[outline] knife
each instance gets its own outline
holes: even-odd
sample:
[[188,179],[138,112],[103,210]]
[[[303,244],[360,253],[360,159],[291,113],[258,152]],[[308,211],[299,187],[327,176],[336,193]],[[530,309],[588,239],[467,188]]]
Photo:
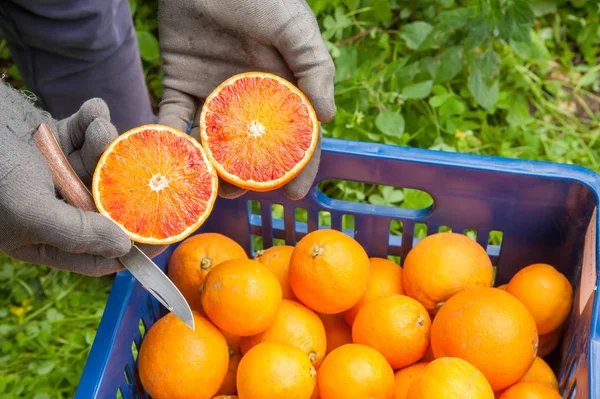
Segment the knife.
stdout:
[[[49,125],[42,123],[38,128],[33,137],[36,145],[45,159],[51,172],[54,185],[61,196],[71,205],[85,211],[97,212],[93,196],[74,171],[61,149]],[[149,257],[133,243],[130,252],[118,259],[142,285],[150,293],[169,310],[193,330],[195,329],[193,314],[188,303],[175,285]]]

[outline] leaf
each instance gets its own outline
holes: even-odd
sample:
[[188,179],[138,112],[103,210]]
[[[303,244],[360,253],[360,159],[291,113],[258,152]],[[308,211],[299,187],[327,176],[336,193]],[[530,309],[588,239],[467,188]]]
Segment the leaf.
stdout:
[[471,63],[471,72],[469,78],[468,85],[470,93],[479,105],[489,112],[492,112],[498,99],[499,89],[498,77],[500,69],[500,58],[493,50],[489,50],[483,55],[473,59]]
[[522,95],[512,95],[510,99],[507,103],[508,109],[506,120],[511,125],[516,125],[521,124],[525,122],[529,119],[529,108],[526,97]]
[[481,70],[477,69],[472,71],[468,83],[470,93],[480,106],[481,106],[489,112],[492,112],[497,101],[499,93],[499,86],[497,80],[489,86]]
[[415,84],[404,87],[402,91],[402,96],[406,99],[421,99],[427,97],[431,92],[433,84],[433,80],[429,80],[421,82]]
[[325,32],[323,32],[323,37],[327,40],[333,37],[337,40],[341,39],[343,34],[343,30],[348,27],[352,25],[352,19],[346,15],[343,7],[339,6],[335,7],[334,16],[328,15],[324,18],[323,25],[325,28]]
[[433,204],[433,200],[429,194],[425,192],[420,190],[410,189],[406,188],[408,189],[404,189],[404,198],[403,207],[414,209],[423,209],[428,207]]
[[402,87],[407,85],[411,83],[416,75],[419,71],[419,62],[414,62],[407,65],[402,66],[401,68],[396,71],[395,77],[397,81],[398,86]]
[[396,204],[402,202],[404,198],[404,194],[402,190],[400,189],[395,189],[392,187],[386,186],[387,192],[385,192],[384,197],[389,204]]
[[450,29],[456,29],[461,28],[465,26],[465,20],[469,19],[470,13],[469,9],[465,7],[461,7],[451,10],[446,10],[441,12],[438,17],[440,23],[446,25]]
[[381,195],[377,194],[373,194],[368,197],[369,204],[370,203],[376,205],[385,205],[385,201]]
[[406,42],[407,46],[411,49],[415,50],[419,48],[419,47],[427,37],[433,29],[432,25],[426,22],[421,21],[417,21],[404,25],[401,29],[400,35]]
[[137,8],[137,0],[129,0],[130,12],[132,16],[136,16],[135,15]]
[[379,113],[375,120],[375,125],[379,131],[386,135],[396,137],[401,137],[404,131],[405,126],[405,122],[403,116],[398,112],[390,111]]
[[141,57],[146,61],[150,62],[158,60],[160,56],[160,50],[158,41],[155,36],[148,32],[142,31],[137,31],[137,39]]
[[41,376],[48,374],[55,368],[55,364],[51,362],[44,362],[46,363],[42,363],[37,369],[37,374]]
[[440,117],[444,118],[453,115],[459,115],[464,114],[467,108],[464,102],[457,96],[453,96],[448,99],[440,106],[439,113]]
[[454,46],[446,49],[440,56],[440,66],[436,78],[436,83],[443,83],[447,82],[451,80],[462,70],[463,64],[462,65],[463,57],[463,50],[462,46]]
[[422,72],[426,73],[428,78],[435,79],[439,68],[440,64],[438,60],[432,57],[426,57],[422,59],[421,59],[419,63],[419,68]]
[[468,52],[473,49],[479,45],[489,34],[489,27],[487,22],[484,17],[481,15],[469,21],[468,25],[468,35],[465,41],[465,48]]
[[41,393],[36,393],[33,397],[33,399],[50,399],[50,395],[49,394],[44,392],[39,392]]
[[438,108],[443,105],[446,101],[452,97],[454,95],[451,93],[446,92],[442,94],[438,94],[429,98],[429,104],[434,108]]
[[317,17],[322,11],[326,9],[330,2],[329,0],[309,0],[307,1],[313,12]]
[[[346,5],[346,7],[350,10],[354,10],[358,8],[359,8],[360,2],[360,0],[342,0],[342,3]],[[331,0],[330,0],[320,0],[330,4]]]
[[357,68],[358,52],[356,48],[352,46],[344,46],[339,49],[340,53],[336,60],[335,83],[346,81],[351,79],[357,75]]
[[392,18],[392,14],[390,4],[388,0],[376,0],[372,3],[375,18],[379,22],[390,20]]
[[533,24],[534,20],[534,14],[532,9],[530,5],[530,0],[513,0],[511,5],[507,9],[507,14],[510,15],[516,24],[521,24],[528,25]]
[[64,315],[52,307],[53,308],[49,308],[46,312],[46,319],[51,322],[58,321],[64,319]]
[[553,0],[534,0],[530,4],[535,17],[538,18],[542,17],[546,15],[555,13],[557,10],[557,1]]

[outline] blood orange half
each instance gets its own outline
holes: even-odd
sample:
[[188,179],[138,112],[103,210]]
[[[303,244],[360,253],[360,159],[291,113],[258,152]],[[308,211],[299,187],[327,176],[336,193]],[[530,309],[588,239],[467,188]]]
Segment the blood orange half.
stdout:
[[318,122],[314,109],[305,95],[296,87],[285,79],[273,74],[258,72],[251,72],[236,75],[228,79],[215,89],[207,98],[203,106],[200,117],[200,128],[201,140],[209,158],[221,178],[232,184],[245,189],[256,191],[268,191],[281,187],[298,175],[309,161],[315,149],[318,138]]
[[120,225],[134,241],[157,245],[177,242],[185,238],[198,228],[210,214],[217,196],[218,186],[217,173],[208,160],[200,143],[190,136],[176,129],[166,126],[153,124],[140,126],[125,133],[112,142],[100,158],[93,177],[92,188],[94,198],[98,211]]

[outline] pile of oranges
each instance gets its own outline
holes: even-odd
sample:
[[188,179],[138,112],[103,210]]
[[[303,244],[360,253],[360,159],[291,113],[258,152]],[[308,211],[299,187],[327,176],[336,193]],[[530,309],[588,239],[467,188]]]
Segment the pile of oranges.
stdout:
[[317,230],[306,235],[294,246],[275,246],[259,252],[250,260],[241,246],[229,238],[215,233],[198,234],[183,241],[169,260],[168,274],[187,299],[194,312],[196,328],[194,332],[172,314],[165,315],[148,330],[139,352],[139,375],[144,388],[155,399],[169,398],[224,399],[477,399],[559,399],[557,378],[543,358],[556,347],[572,304],[573,290],[566,277],[549,264],[535,264],[525,267],[505,285],[493,288],[494,268],[485,250],[474,240],[457,233],[436,233],[421,240],[409,253],[402,267],[387,259],[371,258],[354,238],[333,230]]

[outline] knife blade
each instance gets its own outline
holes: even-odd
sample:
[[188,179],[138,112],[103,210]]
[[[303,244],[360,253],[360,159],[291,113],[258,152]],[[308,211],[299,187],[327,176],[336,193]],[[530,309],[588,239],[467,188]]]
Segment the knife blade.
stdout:
[[[179,290],[174,284],[152,260],[133,242],[130,252],[118,259],[123,265],[142,285],[142,286],[162,304],[193,330],[195,329],[193,314],[189,305]],[[85,211],[97,212],[93,196],[74,171],[61,149],[54,134],[49,125],[42,123],[34,134],[34,141],[48,165],[52,175],[52,180],[60,195],[71,205]]]

